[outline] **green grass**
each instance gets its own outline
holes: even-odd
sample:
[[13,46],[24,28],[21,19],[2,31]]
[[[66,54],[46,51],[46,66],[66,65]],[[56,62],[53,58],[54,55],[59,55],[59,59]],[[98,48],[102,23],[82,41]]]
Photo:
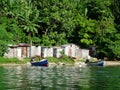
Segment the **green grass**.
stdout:
[[73,64],[74,62],[72,59],[72,58],[65,56],[64,56],[60,58],[50,57],[47,58],[49,62],[57,63],[61,62],[64,63],[68,63]]
[[[65,55],[64,54],[61,58],[49,57],[45,58],[49,61],[47,62],[59,64],[60,63],[70,64],[74,64],[74,60],[72,58]],[[30,58],[25,58],[22,60],[17,59],[19,58],[8,58],[0,57],[0,64],[24,64],[30,61]],[[39,61],[43,58],[35,58],[36,61]],[[83,62],[86,60],[79,60],[77,61]]]
[[31,60],[27,58],[23,59],[25,60],[20,60],[17,58],[8,58],[0,57],[0,64],[14,64],[12,63],[19,64],[24,64],[28,62],[29,61]]

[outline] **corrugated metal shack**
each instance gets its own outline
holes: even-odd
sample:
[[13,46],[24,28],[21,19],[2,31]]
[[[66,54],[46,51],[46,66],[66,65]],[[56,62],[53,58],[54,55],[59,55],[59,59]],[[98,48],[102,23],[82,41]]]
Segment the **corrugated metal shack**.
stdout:
[[61,48],[63,48],[64,52],[65,55],[73,57],[83,57],[81,56],[82,54],[80,47],[74,44],[65,44],[67,45],[62,45]]
[[63,48],[59,47],[54,47],[53,50],[53,56],[57,58],[60,58],[62,56]]
[[19,58],[32,57],[37,55],[38,56],[45,57],[43,58],[48,57],[54,57],[59,58],[63,55],[61,53],[65,54],[66,55],[71,57],[84,58],[89,55],[89,50],[85,49],[82,49],[78,46],[74,44],[67,44],[57,47],[47,47],[43,46],[45,47],[41,46],[31,46],[28,44],[19,44],[15,45],[10,45],[7,54],[6,52],[4,56],[9,57],[15,57]]
[[18,44],[16,45],[9,45],[8,48],[9,46],[8,51],[3,55],[6,57],[12,58],[13,57],[21,58],[30,57],[30,45],[28,44]]
[[30,53],[30,57],[37,56],[35,55],[40,56],[41,56],[41,46],[31,46],[30,50],[31,49],[32,50],[28,53]]
[[53,57],[53,48],[51,47],[41,47],[41,56],[45,58],[46,57]]

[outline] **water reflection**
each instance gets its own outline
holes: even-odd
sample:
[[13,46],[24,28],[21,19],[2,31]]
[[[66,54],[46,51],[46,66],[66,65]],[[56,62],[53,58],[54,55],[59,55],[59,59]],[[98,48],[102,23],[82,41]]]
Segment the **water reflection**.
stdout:
[[89,88],[89,80],[90,76],[89,72],[89,68],[87,69],[82,69],[78,67],[72,66],[64,66],[46,67],[40,67],[22,66],[1,66],[0,69],[0,80],[1,78],[2,82],[0,82],[0,90],[6,90],[4,89],[15,90],[48,90],[62,90],[60,89],[67,90],[74,90],[79,88],[79,89],[83,87],[85,88]]
[[[35,67],[23,65],[24,66],[0,66],[0,90],[94,90],[98,89],[99,90],[103,89],[104,90],[110,90],[108,89],[115,90],[119,90],[120,88],[120,67],[115,67],[117,68],[112,67],[104,68],[106,67],[100,68],[102,67],[83,67],[67,66],[63,66],[45,67]],[[116,70],[118,71],[115,71]],[[116,83],[118,84],[115,84]]]
[[[36,67],[38,68],[34,67],[31,69],[33,69],[31,73],[31,70],[28,70],[29,75],[27,76],[31,77],[27,79],[30,79],[27,81],[32,81],[32,86],[34,83],[35,88],[36,88],[35,84],[36,85],[40,84],[39,85],[38,89],[41,88],[41,90],[46,89],[57,90],[64,89],[66,90],[73,89],[81,87],[81,82],[83,87],[83,84],[87,86],[88,84],[89,86],[88,82],[89,78],[88,80],[85,76],[84,74],[83,76],[81,71],[79,68],[71,67],[57,66],[59,67],[51,67],[47,68],[41,67]],[[84,78],[84,83],[83,81]],[[80,72],[81,74],[80,76]],[[81,75],[82,75],[82,78],[81,76]],[[36,73],[33,73],[34,72]],[[81,79],[83,80],[80,80]],[[86,82],[85,80],[86,79]]]

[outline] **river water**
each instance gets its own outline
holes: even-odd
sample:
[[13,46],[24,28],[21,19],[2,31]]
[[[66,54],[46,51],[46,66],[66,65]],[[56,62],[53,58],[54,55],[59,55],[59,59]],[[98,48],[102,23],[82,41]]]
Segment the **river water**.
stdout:
[[0,90],[120,90],[120,66],[112,67],[87,67],[69,66],[58,66],[42,67],[38,67],[23,65],[18,65],[10,66],[12,65],[7,65],[5,66],[0,66]]

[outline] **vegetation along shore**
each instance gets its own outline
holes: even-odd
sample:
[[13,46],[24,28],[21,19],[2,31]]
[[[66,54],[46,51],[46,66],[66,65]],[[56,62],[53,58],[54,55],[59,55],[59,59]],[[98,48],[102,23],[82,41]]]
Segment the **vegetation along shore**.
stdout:
[[[64,65],[69,65],[82,67],[86,66],[85,61],[85,59],[75,60],[72,58],[65,56],[67,57],[61,58],[53,58],[55,57],[47,58],[47,59],[49,63],[49,66],[52,66],[61,65],[59,66]],[[22,60],[17,59],[19,58],[6,58],[0,57],[0,65],[10,65],[14,66],[15,65],[30,65],[30,58],[25,58]],[[105,67],[108,66],[120,66],[120,61],[104,61],[104,65]],[[91,62],[99,61],[97,59],[92,59]],[[39,61],[43,58],[39,58],[37,59],[35,60],[38,61]]]

